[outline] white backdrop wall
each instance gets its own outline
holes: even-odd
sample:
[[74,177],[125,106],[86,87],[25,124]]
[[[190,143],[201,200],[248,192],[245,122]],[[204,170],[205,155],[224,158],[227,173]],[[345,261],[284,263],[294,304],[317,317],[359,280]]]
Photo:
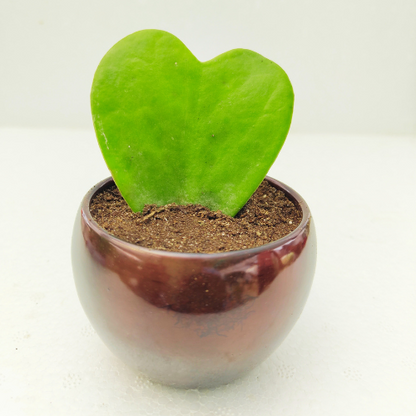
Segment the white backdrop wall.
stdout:
[[92,128],[89,105],[89,91],[95,69],[105,52],[122,37],[141,29],[152,28],[167,30],[181,39],[201,61],[207,60],[229,49],[240,47],[254,50],[273,60],[285,69],[292,81],[295,90],[296,100],[292,131],[299,133],[399,134],[416,135],[416,0],[211,0],[207,1],[187,0],[0,0],[0,127]]

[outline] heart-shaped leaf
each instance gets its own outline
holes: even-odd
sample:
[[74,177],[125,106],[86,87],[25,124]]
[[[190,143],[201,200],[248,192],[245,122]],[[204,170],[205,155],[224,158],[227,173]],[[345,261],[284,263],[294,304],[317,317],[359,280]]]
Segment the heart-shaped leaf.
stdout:
[[293,90],[287,75],[279,66],[253,51],[242,49],[231,50],[207,62],[199,62],[180,40],[167,32],[156,30],[143,30],[126,37],[109,50],[102,60],[95,74],[91,94],[91,105],[95,130],[104,158],[121,193],[133,211],[141,211],[145,204],[163,205],[174,202],[180,204],[197,203],[233,216],[244,205],[263,179],[280,151],[289,129],[293,110]]

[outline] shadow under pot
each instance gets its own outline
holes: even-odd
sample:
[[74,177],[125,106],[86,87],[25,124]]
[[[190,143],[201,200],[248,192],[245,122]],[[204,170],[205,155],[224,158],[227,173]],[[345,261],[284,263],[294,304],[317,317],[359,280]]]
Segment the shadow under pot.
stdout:
[[316,234],[309,208],[301,196],[284,184],[267,177],[269,183],[286,194],[302,210],[303,216],[300,225],[284,238],[256,248],[213,254],[178,253],[144,248],[121,240],[102,229],[93,219],[89,210],[90,202],[95,194],[115,184],[110,177],[91,189],[84,198],[75,221],[72,244],[72,260],[75,283],[80,301],[93,327],[110,350],[131,368],[160,383],[183,388],[206,388],[228,383],[243,376],[267,358],[285,338],[301,314],[311,288],[316,262]]

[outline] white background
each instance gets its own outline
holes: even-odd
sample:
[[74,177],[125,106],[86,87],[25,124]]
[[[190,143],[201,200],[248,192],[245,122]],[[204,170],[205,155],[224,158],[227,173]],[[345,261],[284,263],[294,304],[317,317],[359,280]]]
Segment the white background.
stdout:
[[412,0],[202,0],[123,0],[115,1],[93,0],[1,0],[0,10],[0,126],[90,128],[89,92],[94,72],[101,58],[112,45],[125,36],[140,29],[153,28],[167,30],[181,39],[200,60],[204,61],[230,49],[240,47],[254,50],[279,64],[290,75],[296,95],[296,104],[292,128],[294,133],[416,134],[416,2]]
[[[416,6],[415,0],[297,0],[275,1],[120,0],[116,2],[92,0],[0,0],[0,274],[0,413],[9,416],[116,416],[392,416],[416,415],[416,224],[414,220],[416,201]],[[253,49],[280,64],[291,77],[296,96],[293,124],[286,144],[269,174],[297,190],[309,204],[315,220],[318,237],[318,263],[313,287],[303,315],[281,347],[249,376],[230,385],[211,390],[177,390],[150,383],[111,355],[92,329],[79,304],[72,279],[70,256],[71,233],[77,207],[88,188],[109,175],[96,143],[89,110],[89,92],[95,68],[106,51],[121,38],[141,28],[166,29],[180,38],[201,61],[235,47]]]

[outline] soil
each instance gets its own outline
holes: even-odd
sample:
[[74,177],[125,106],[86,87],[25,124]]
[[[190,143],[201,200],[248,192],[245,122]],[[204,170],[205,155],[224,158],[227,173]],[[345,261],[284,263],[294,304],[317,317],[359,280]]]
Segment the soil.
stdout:
[[263,245],[281,238],[297,228],[302,218],[302,211],[281,191],[270,185],[267,181],[263,181],[254,194],[234,218],[226,215],[219,211],[212,211],[201,205],[182,205],[170,204],[160,207],[153,205],[146,205],[142,213],[134,213],[124,200],[116,186],[109,187],[102,192],[94,196],[90,205],[90,211],[95,221],[108,232],[121,239],[137,245],[153,249],[192,253],[211,253],[232,251],[251,248]]

